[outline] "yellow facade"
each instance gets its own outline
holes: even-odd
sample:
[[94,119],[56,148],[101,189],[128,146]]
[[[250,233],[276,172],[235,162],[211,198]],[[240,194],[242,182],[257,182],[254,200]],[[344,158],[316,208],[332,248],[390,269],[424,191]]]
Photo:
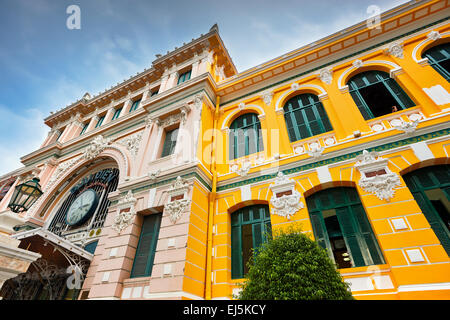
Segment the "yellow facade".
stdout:
[[[433,46],[448,42],[450,25],[442,23],[400,38],[403,48],[403,58],[386,53],[386,45],[376,46],[343,61],[332,63],[332,82],[328,84],[319,79],[317,71],[296,77],[276,86],[263,88],[273,94],[269,104],[265,103],[261,90],[246,95],[246,89],[236,90],[229,99],[225,93],[221,98],[220,109],[217,121],[216,162],[211,164],[211,171],[217,178],[216,200],[212,209],[213,220],[211,276],[211,298],[231,297],[233,291],[243,279],[231,279],[231,214],[241,207],[259,203],[268,204],[272,212],[270,185],[274,179],[264,176],[279,170],[304,166],[309,167],[289,174],[289,178],[296,181],[296,190],[302,194],[301,202],[305,203],[305,198],[315,192],[332,187],[349,186],[356,188],[386,262],[382,265],[343,269],[339,270],[346,281],[358,278],[371,283],[372,289],[353,292],[356,299],[450,299],[450,260],[402,178],[391,201],[381,200],[375,195],[363,190],[358,184],[362,174],[355,169],[356,158],[350,154],[354,151],[377,147],[389,161],[389,169],[400,176],[417,168],[448,163],[448,122],[450,124],[449,103],[439,105],[422,90],[438,84],[450,93],[450,84],[430,66],[417,63],[413,56],[420,58],[423,52]],[[370,70],[387,71],[415,103],[414,107],[365,121],[345,85],[353,75]],[[283,112],[278,112],[290,98],[303,93],[311,93],[319,96],[334,130],[292,143],[289,139]],[[263,132],[264,151],[230,161],[229,148],[229,127],[235,118],[250,111],[258,114]],[[401,118],[408,122],[408,114],[421,113],[427,120],[420,123],[416,129],[425,133],[428,126],[445,129],[436,135],[426,134],[416,140],[391,129],[390,119]],[[288,70],[286,66],[295,65],[297,61],[328,53],[326,59],[333,60],[333,53],[319,47],[278,64],[276,60],[270,67],[262,67],[251,75],[252,79],[264,76],[270,70]],[[308,211],[306,206],[289,219],[271,214],[272,229],[282,228],[292,223],[300,223],[304,231],[314,237]],[[311,157],[306,153],[298,155],[294,152],[295,147],[302,146],[306,149],[309,143],[318,141],[321,146],[327,146],[324,140],[332,136],[337,142],[326,148],[320,161],[311,161]],[[408,145],[422,140],[426,140],[434,158],[423,162]],[[246,159],[254,163],[247,176],[241,177],[229,169],[233,163],[241,164]],[[243,76],[220,87],[222,93],[228,88],[245,87],[250,78]],[[420,263],[410,261],[405,253],[406,249],[419,249],[425,257],[425,261]],[[327,44],[327,48],[340,47],[346,40],[350,42],[368,32],[366,28],[363,32],[349,33],[348,38]],[[327,164],[332,181],[321,183],[316,168]],[[408,11],[401,15],[383,21],[382,32],[390,25],[415,14]],[[393,218],[406,220],[408,230],[395,231],[391,222]],[[428,43],[427,36],[431,30],[437,31],[443,36],[438,40]],[[242,186],[250,186],[251,195],[243,199]],[[387,277],[393,285],[387,289],[378,283]],[[253,161],[260,157],[274,160],[258,165]],[[355,60],[361,60],[364,64],[358,68],[351,67]],[[384,129],[374,133],[373,124],[381,124]],[[211,123],[212,112],[204,114],[204,120]],[[362,136],[356,139],[352,134],[357,130]],[[378,141],[391,141],[383,147]]]

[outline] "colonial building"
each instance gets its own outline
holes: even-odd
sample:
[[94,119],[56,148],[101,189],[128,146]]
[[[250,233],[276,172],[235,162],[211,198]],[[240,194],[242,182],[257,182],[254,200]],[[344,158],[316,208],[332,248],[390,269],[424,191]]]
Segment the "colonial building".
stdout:
[[[258,247],[272,230],[296,223],[328,252],[357,299],[450,299],[450,176],[449,163],[450,141],[450,46],[449,3],[445,0],[421,0],[409,2],[382,14],[378,25],[365,21],[240,73],[236,70],[215,25],[204,35],[164,55],[158,55],[151,67],[96,96],[87,93],[78,101],[51,114],[44,120],[51,130],[39,149],[21,158],[24,167],[0,178],[0,231],[19,244],[7,257],[0,249],[1,269],[8,256],[29,262],[7,277],[0,294],[5,299],[231,299],[245,275],[252,248]],[[16,215],[8,206],[16,185],[33,177],[39,177],[43,194],[28,211]]]

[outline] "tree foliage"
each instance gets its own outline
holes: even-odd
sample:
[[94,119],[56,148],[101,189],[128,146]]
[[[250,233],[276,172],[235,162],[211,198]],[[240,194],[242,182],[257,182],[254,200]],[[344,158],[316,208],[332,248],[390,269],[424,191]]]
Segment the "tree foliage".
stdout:
[[242,286],[242,290],[237,298],[241,300],[344,300],[353,299],[349,286],[344,282],[333,261],[328,257],[327,252],[305,234],[301,233],[300,228],[293,226],[284,231],[279,231],[258,249],[249,262],[249,271]]

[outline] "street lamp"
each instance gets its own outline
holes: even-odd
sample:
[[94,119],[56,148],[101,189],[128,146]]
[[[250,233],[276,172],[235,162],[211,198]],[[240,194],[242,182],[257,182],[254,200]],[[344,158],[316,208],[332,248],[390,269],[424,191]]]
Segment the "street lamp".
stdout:
[[39,178],[34,178],[24,183],[20,184],[16,186],[10,202],[8,206],[13,212],[18,213],[26,211],[30,208],[43,193],[40,186],[39,182]]

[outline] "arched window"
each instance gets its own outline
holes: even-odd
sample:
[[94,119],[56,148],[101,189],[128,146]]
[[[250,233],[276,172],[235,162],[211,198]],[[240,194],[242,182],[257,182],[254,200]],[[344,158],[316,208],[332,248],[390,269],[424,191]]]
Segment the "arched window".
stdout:
[[427,58],[431,66],[438,72],[448,81],[450,81],[450,43],[445,43],[440,45],[433,47],[427,50],[422,56],[423,58]]
[[355,188],[342,187],[325,190],[315,193],[306,199],[307,205],[311,220],[316,241],[327,251],[331,259],[333,259],[339,268],[345,268],[356,267],[380,264],[384,263],[383,257],[365,212]]
[[297,141],[303,139],[326,132],[333,130],[323,106],[316,95],[310,94],[301,94],[290,99],[284,106],[284,115],[289,136],[291,142]]
[[247,263],[252,255],[252,249],[257,249],[266,239],[266,235],[270,235],[271,233],[270,213],[267,205],[256,205],[243,208],[231,214],[231,226],[232,278],[235,279],[243,278],[248,271]]
[[436,235],[449,256],[450,256],[450,165],[438,165],[419,169],[405,175],[404,180],[415,199]]
[[230,159],[234,159],[238,158],[262,151],[263,149],[263,145],[260,121],[259,120],[257,114],[253,113],[248,113],[241,116],[234,120],[230,127]]
[[366,120],[374,118],[414,106],[413,102],[409,97],[397,83],[394,79],[390,78],[389,73],[378,71],[369,71],[358,74],[351,78],[348,82],[350,93],[364,118]]

